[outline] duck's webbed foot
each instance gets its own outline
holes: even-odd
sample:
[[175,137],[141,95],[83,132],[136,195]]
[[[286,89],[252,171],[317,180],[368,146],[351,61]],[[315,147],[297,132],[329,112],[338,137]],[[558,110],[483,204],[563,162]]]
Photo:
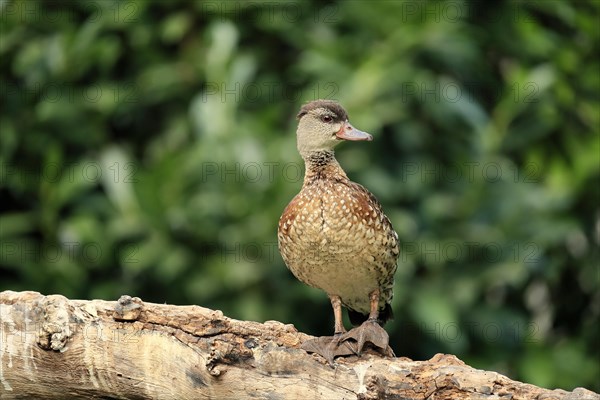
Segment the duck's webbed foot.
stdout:
[[355,343],[347,342],[342,343],[341,338],[345,335],[346,331],[343,325],[342,319],[341,300],[339,296],[331,295],[330,298],[334,313],[335,321],[335,325],[334,336],[324,336],[308,340],[301,345],[301,348],[305,351],[318,354],[325,358],[330,366],[334,368],[334,358],[340,356],[345,356],[357,354]]
[[379,324],[375,319],[370,318],[359,326],[352,329],[339,337],[340,346],[349,342],[352,346],[356,346],[356,353],[360,355],[366,343],[371,343],[379,353],[385,356],[394,357],[395,355],[389,344],[389,335]]
[[318,354],[325,358],[330,366],[334,368],[334,358],[340,356],[357,355],[356,344],[351,342],[343,342],[341,341],[343,334],[339,334],[334,336],[325,336],[307,340],[301,346],[302,349],[308,352]]

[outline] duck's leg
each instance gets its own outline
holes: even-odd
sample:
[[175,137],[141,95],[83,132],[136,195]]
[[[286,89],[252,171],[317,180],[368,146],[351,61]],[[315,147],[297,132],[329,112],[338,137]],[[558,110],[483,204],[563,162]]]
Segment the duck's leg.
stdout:
[[342,309],[342,302],[340,297],[336,295],[331,295],[330,298],[331,303],[334,313],[334,336],[342,335],[347,332],[343,324]]
[[334,317],[335,321],[334,326],[334,336],[326,336],[308,340],[301,345],[301,348],[309,352],[316,353],[324,357],[327,361],[333,368],[334,358],[337,356],[343,356],[356,354],[356,351],[350,343],[342,342],[341,339],[346,332],[343,324],[341,302],[341,298],[336,295],[330,295],[330,299],[334,313]]
[[369,318],[359,326],[350,330],[339,338],[340,342],[344,342],[350,339],[354,339],[357,343],[357,353],[360,354],[366,342],[370,342],[375,346],[380,349],[382,354],[386,356],[394,356],[394,352],[389,345],[389,335],[377,322],[379,313],[378,308],[380,294],[380,290],[374,290],[370,295],[370,309]]

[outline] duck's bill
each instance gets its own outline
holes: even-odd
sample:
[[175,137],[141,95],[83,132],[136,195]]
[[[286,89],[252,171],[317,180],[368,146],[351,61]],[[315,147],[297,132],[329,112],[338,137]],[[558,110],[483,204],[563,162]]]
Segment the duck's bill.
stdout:
[[340,130],[336,134],[337,138],[344,140],[359,141],[369,141],[373,140],[372,135],[354,128],[349,122],[345,122],[342,126]]

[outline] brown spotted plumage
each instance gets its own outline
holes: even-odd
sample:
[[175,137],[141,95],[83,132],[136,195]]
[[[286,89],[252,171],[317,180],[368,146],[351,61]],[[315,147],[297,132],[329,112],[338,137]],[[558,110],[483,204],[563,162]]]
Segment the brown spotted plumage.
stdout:
[[[330,344],[320,343],[321,348],[316,350],[332,362],[334,356],[346,354],[343,349],[337,349],[344,342],[357,341],[359,354],[365,341],[374,343],[379,347],[387,348],[387,334],[379,332],[372,324],[365,325],[361,331],[345,333],[341,315],[341,305],[348,307],[352,323],[365,321],[370,323],[377,321],[382,325],[391,315],[391,303],[394,275],[398,253],[398,237],[376,198],[364,187],[349,180],[334,156],[334,147],[342,140],[372,140],[371,136],[354,128],[349,122],[346,111],[336,102],[318,99],[303,106],[298,116],[297,142],[299,151],[305,161],[306,171],[302,189],[288,205],[280,218],[278,229],[279,248],[286,265],[299,280],[311,286],[324,290],[330,298],[334,311],[336,336]],[[380,336],[385,334],[385,344]]]

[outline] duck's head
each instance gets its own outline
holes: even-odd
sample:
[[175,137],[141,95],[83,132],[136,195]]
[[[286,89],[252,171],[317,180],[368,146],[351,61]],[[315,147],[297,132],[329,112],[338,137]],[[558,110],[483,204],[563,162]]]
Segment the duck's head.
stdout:
[[313,153],[323,151],[330,151],[343,140],[360,141],[369,141],[373,139],[371,135],[355,128],[349,123],[347,114],[343,107],[337,102],[330,100],[316,100],[308,103],[303,106],[297,116],[299,121],[297,132],[297,146],[300,153],[304,158]]

